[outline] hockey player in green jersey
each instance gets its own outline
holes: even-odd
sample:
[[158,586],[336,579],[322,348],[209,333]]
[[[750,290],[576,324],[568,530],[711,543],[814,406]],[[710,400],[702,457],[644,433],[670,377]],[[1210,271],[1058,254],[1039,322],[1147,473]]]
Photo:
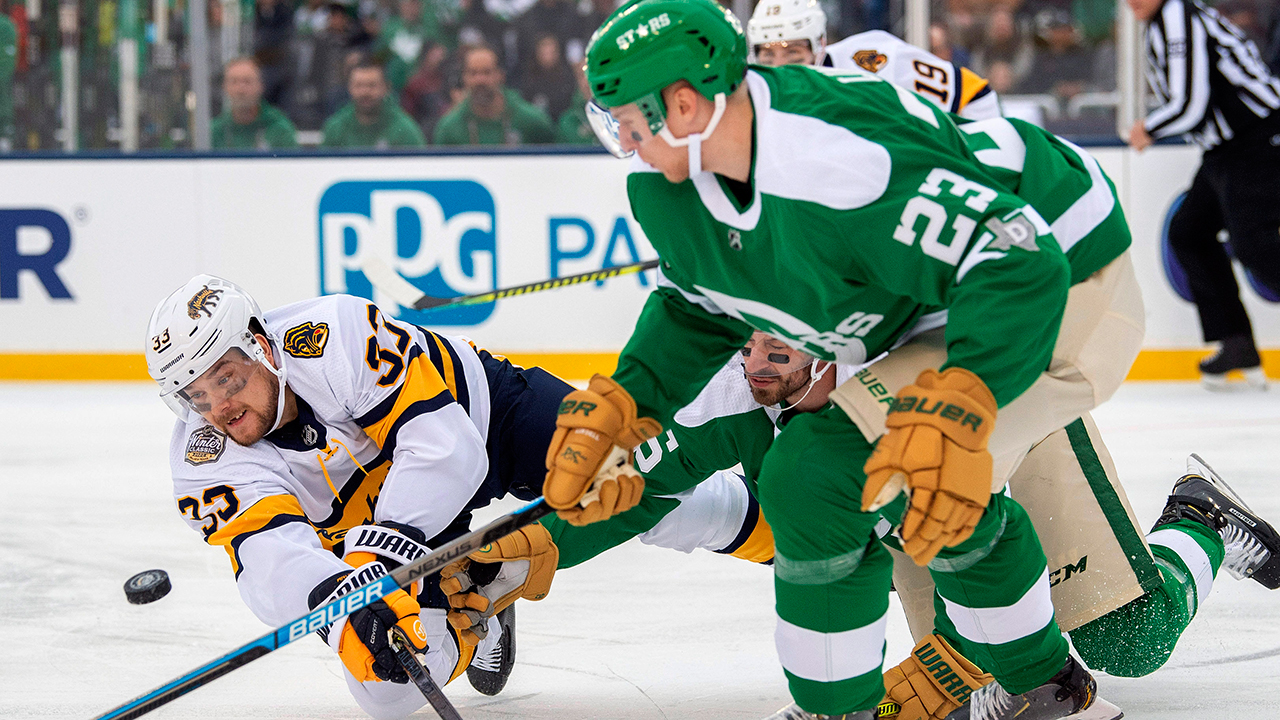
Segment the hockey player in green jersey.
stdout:
[[[725,359],[740,349],[754,327],[825,360],[856,364],[891,349],[913,330],[947,312],[943,372],[927,368],[899,392],[877,444],[842,406],[796,418],[767,452],[759,479],[760,503],[774,531],[779,655],[799,706],[812,713],[866,715],[879,701],[890,560],[873,533],[881,511],[898,522],[905,552],[930,569],[946,608],[936,623],[959,640],[959,649],[1000,681],[974,695],[965,717],[1059,718],[1089,707],[1094,697],[1092,677],[1072,658],[1053,618],[1046,561],[1026,515],[1013,500],[991,492],[1030,445],[1110,396],[1140,346],[1142,315],[1124,233],[1081,235],[1067,248],[1040,214],[979,162],[948,115],[875,76],[857,71],[825,73],[809,68],[746,68],[746,41],[734,17],[709,0],[639,0],[618,10],[594,36],[587,53],[587,75],[604,124],[616,123],[615,150],[637,151],[642,161],[628,180],[633,213],[663,260],[664,285],[651,297],[615,373],[566,398],[550,450],[545,496],[553,506],[571,508],[584,496],[605,459],[656,431],[693,398]],[[958,578],[960,565],[982,582]]]
[[[1053,598],[1060,627],[1069,633],[1082,659],[1092,668],[1127,677],[1147,675],[1165,664],[1180,636],[1207,597],[1220,567],[1237,577],[1252,577],[1269,588],[1280,583],[1266,543],[1276,543],[1275,531],[1247,508],[1221,479],[1193,455],[1187,475],[1177,481],[1163,513],[1149,534],[1138,528],[1098,432],[1087,415],[1037,444],[1008,482],[1013,497],[1028,504],[1029,514],[1054,568]],[[636,508],[603,522],[575,529],[556,517],[544,521],[560,550],[560,568],[576,565],[637,535],[647,543],[670,532],[650,529],[656,525],[697,527],[698,547],[725,553],[724,540],[738,534],[730,552],[771,541],[768,524],[753,517],[755,505],[749,491],[775,436],[795,414],[823,409],[838,382],[855,378],[864,387],[881,383],[875,363],[867,368],[832,367],[756,332],[740,358],[727,363],[659,438],[651,439],[637,450],[637,464],[646,479],[645,497]],[[932,583],[904,556],[894,553],[894,582],[918,647],[907,660],[886,674],[887,700],[903,707],[896,720],[944,717],[954,704],[910,703],[918,687],[934,687],[942,698],[948,684],[924,673],[915,659],[940,642],[933,634],[935,593]],[[1160,567],[1153,586],[1134,595],[1130,567],[1137,576]],[[1126,534],[1149,541],[1131,548],[1139,558],[1125,558]],[[722,532],[707,532],[708,518],[724,518]],[[779,712],[779,719],[807,717],[793,708]],[[914,682],[894,688],[893,678],[908,676]],[[739,464],[742,475],[716,471]],[[876,534],[888,531],[888,522],[881,522]],[[893,537],[880,538],[896,551]],[[1094,537],[1080,538],[1081,528]],[[1081,557],[1089,559],[1085,573]]]

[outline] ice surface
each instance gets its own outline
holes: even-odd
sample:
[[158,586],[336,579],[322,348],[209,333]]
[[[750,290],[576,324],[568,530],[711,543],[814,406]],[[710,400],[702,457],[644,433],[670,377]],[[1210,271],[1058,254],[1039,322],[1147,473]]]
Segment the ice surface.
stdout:
[[[174,509],[166,464],[172,417],[147,384],[0,384],[0,718],[92,717],[266,632],[237,596],[227,557],[187,528]],[[686,555],[632,543],[557,576],[550,598],[518,609],[519,664],[505,692],[496,698],[480,696],[461,679],[445,690],[468,720],[535,719],[761,718],[789,701],[774,650],[770,569],[706,552]],[[1199,452],[1265,518],[1280,519],[1276,466],[1280,453],[1280,399],[1273,394],[1212,395],[1191,384],[1129,384],[1096,415],[1141,522],[1154,521],[1189,452]],[[1273,718],[1280,656],[1280,594],[1223,575],[1164,670],[1144,679],[1098,678],[1102,694],[1137,719]],[[304,638],[150,714],[156,718],[362,718],[339,675],[339,662],[319,641]],[[135,572],[156,567],[169,571],[175,589],[156,604],[127,604],[121,586]],[[910,649],[909,635],[895,603],[889,626],[888,657],[895,662]]]

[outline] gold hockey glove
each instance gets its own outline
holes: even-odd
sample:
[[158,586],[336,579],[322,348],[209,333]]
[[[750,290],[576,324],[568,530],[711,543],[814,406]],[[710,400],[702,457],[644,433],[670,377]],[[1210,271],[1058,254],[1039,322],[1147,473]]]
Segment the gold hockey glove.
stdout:
[[940,635],[932,634],[922,639],[905,661],[884,673],[885,697],[880,704],[877,717],[881,720],[943,720],[950,713],[965,703],[973,691],[993,681],[993,676],[984,672],[953,648]]
[[632,466],[632,448],[661,432],[661,426],[652,418],[637,418],[635,402],[623,388],[610,378],[597,374],[591,380],[587,389],[570,392],[560,405],[556,422],[557,428],[549,447],[546,462],[548,470],[542,491],[546,502],[558,511],[559,516],[573,525],[583,525],[606,519],[634,507],[640,501],[644,485],[642,477]]
[[[343,664],[354,677],[361,682],[384,681],[407,683],[409,678],[397,660],[390,644],[390,631],[394,627],[399,629],[411,653],[421,661],[427,650],[427,638],[419,617],[420,609],[419,603],[402,590],[397,590],[321,630],[320,635],[337,653]],[[353,553],[345,559],[357,568],[349,573],[341,573],[324,581],[313,590],[309,599],[313,608],[342,596],[385,574],[385,567],[368,553]]]
[[925,566],[945,546],[954,546],[969,538],[989,502],[993,462],[986,445],[995,423],[997,407],[993,394],[978,376],[961,368],[951,368],[942,373],[929,369],[920,374],[915,384],[901,389],[886,418],[887,431],[864,466],[867,477],[862,499],[863,511],[875,511],[894,499],[904,489],[909,492],[909,504],[900,529],[904,550],[918,565]]
[[558,549],[544,525],[534,523],[518,530],[441,569],[440,589],[446,594],[451,608],[446,617],[462,641],[474,645],[485,637],[487,620],[520,598],[538,601],[548,594],[558,562]]

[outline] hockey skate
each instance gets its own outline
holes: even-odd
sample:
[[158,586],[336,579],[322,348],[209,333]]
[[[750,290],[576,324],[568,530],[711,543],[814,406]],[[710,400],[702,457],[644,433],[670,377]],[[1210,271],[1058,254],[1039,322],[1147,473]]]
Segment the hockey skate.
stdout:
[[[1223,339],[1218,350],[1213,354],[1199,363],[1202,383],[1207,389],[1215,391],[1255,390],[1265,390],[1267,386],[1265,375],[1261,367],[1261,362],[1251,335],[1239,335]],[[1236,371],[1243,375],[1243,382],[1230,378],[1229,374]]]
[[1120,709],[1096,696],[1096,683],[1087,670],[1073,657],[1069,655],[1063,669],[1045,684],[1018,695],[1011,695],[996,682],[989,683],[971,694],[967,703],[949,714],[946,720],[1056,720],[1063,718],[1074,720],[1117,720],[1124,716]]
[[1253,513],[1234,490],[1198,455],[1192,454],[1187,463],[1188,474],[1176,481],[1163,513],[1152,530],[1180,519],[1191,519],[1202,523],[1219,533],[1223,540],[1225,551],[1223,566],[1236,579],[1252,578],[1269,589],[1280,587],[1280,537],[1272,526]]
[[862,711],[855,713],[834,716],[813,714],[803,710],[794,702],[767,717],[765,720],[875,720],[877,712],[870,710]]
[[468,681],[475,690],[485,695],[493,696],[499,694],[505,686],[513,668],[516,648],[516,640],[514,632],[514,613],[515,603],[496,614],[502,630],[501,637],[491,650],[483,655],[478,653],[466,670]]

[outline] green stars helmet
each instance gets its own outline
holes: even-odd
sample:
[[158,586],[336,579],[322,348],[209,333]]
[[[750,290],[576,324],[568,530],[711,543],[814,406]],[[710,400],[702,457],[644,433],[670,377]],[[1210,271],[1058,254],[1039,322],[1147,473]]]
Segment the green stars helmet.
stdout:
[[606,109],[636,102],[655,134],[664,127],[666,110],[660,94],[662,89],[680,80],[687,81],[706,98],[713,100],[720,94],[728,96],[744,81],[747,65],[747,42],[740,22],[730,11],[712,0],[632,0],[616,10],[592,36],[586,52],[586,76],[595,101]]

